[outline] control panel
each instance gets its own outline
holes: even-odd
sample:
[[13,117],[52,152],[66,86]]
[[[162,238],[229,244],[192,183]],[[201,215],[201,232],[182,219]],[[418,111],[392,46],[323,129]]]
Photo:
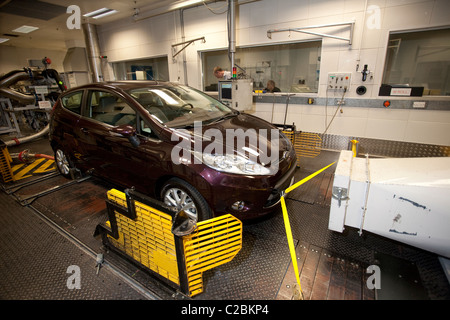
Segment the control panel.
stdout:
[[349,90],[351,78],[351,73],[329,73],[328,75],[327,90]]

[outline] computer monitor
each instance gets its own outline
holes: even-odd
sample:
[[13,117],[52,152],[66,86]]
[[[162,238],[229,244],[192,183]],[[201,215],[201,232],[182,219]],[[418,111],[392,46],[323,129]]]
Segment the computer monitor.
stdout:
[[232,81],[225,80],[223,81],[219,81],[218,86],[219,100],[222,101],[232,101]]

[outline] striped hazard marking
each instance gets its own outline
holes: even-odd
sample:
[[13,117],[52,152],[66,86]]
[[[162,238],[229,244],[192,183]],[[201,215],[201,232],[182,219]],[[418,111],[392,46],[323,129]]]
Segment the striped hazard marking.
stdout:
[[15,181],[29,177],[46,173],[50,172],[55,170],[56,168],[54,160],[42,158],[40,159],[36,159],[33,163],[29,164],[25,164],[23,163],[12,166],[11,170]]

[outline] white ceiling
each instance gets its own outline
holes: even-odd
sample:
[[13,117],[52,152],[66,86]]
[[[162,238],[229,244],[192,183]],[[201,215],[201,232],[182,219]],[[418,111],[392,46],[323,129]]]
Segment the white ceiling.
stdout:
[[[44,48],[52,50],[60,50],[65,51],[67,48],[66,42],[71,40],[80,41],[84,41],[83,31],[80,29],[68,29],[66,23],[71,14],[66,12],[67,7],[71,5],[75,5],[79,6],[81,10],[81,23],[92,23],[98,25],[129,17],[131,22],[135,13],[135,8],[138,8],[140,13],[151,11],[165,12],[163,10],[169,10],[169,6],[182,2],[187,0],[123,0],[119,1],[101,0],[0,0],[0,38],[9,38],[10,40],[0,44],[0,51],[3,46],[11,46],[25,48]],[[118,13],[100,19],[86,18],[82,16],[84,14],[104,7],[117,10]],[[39,30],[26,34],[11,31],[23,25],[39,27]],[[16,35],[19,37],[6,36],[3,34],[11,34]],[[49,13],[54,13],[55,17],[48,17]],[[32,8],[24,7],[19,8],[25,4]],[[11,10],[15,13],[5,13],[5,11],[11,12]]]

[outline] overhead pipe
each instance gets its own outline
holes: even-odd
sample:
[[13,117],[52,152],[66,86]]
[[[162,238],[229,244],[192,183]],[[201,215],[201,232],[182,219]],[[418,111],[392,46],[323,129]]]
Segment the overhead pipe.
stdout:
[[235,6],[236,8],[235,1],[237,0],[228,0],[229,2],[229,24],[228,28],[229,36],[229,47],[230,61],[231,65],[230,72],[232,72],[234,67],[235,67],[235,63],[236,41],[236,32],[235,11]]
[[90,23],[86,23],[82,25],[84,34],[86,47],[88,58],[89,65],[92,73],[92,82],[101,82],[104,80],[101,65],[99,44],[97,32],[96,25]]
[[[184,80],[184,84],[187,85],[188,85],[188,75],[187,66],[186,53],[187,52],[183,51],[183,64]],[[184,20],[184,8],[180,9],[180,24],[182,40],[184,43],[185,39]]]

